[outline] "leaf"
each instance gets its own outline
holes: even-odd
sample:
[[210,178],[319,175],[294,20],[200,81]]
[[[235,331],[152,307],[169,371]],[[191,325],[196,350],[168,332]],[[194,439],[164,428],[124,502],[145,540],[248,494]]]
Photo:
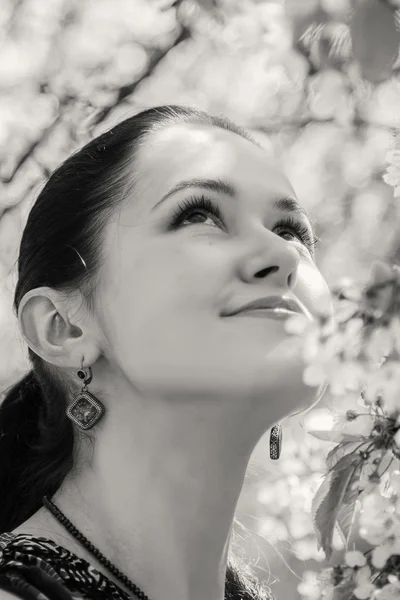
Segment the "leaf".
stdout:
[[355,500],[353,504],[343,504],[338,512],[336,525],[343,542],[346,552],[348,549],[348,545],[350,540],[351,534],[351,530],[355,519],[356,509],[356,503]]
[[337,527],[343,541],[346,551],[348,548],[348,544],[350,539],[351,531],[355,519],[356,507],[356,502],[361,491],[356,487],[352,489],[353,485],[360,480],[362,469],[362,464],[360,464],[354,468],[352,477],[349,483],[343,498],[343,503],[340,507],[337,516]]
[[[362,444],[355,442],[348,442],[346,441],[339,444],[330,451],[327,456],[326,461],[327,466],[330,470],[345,456],[354,452],[357,448],[361,448]],[[365,442],[369,441],[367,438]]]
[[[331,488],[332,482],[335,476],[333,470],[326,473],[321,484],[313,498],[312,503],[312,514],[313,520],[316,513],[319,507],[329,492]],[[354,455],[350,456],[351,455],[346,455],[346,462],[344,459],[339,467],[339,471],[341,465],[347,466],[352,463]]]
[[391,74],[391,69],[397,56],[400,39],[400,35],[395,23],[394,12],[388,3],[375,0],[363,0],[358,2],[350,22],[350,30],[354,57],[359,63],[364,77],[373,83],[378,83],[387,79]]
[[[348,488],[352,481],[356,470],[360,467],[360,457],[355,454],[347,454],[338,461],[330,472],[325,477],[312,502],[312,515],[318,543],[318,548],[322,548],[328,560],[332,553],[332,542],[333,534],[338,514],[342,506],[344,497],[349,493]],[[346,533],[349,522],[349,517],[342,514],[342,524]]]

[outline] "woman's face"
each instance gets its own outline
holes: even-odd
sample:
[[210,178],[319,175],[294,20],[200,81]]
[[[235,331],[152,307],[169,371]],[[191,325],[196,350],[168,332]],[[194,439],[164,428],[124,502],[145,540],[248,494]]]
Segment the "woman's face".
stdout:
[[[265,313],[231,316],[221,315],[257,298],[275,295],[297,298],[311,320],[316,313],[332,311],[329,290],[313,259],[313,250],[306,245],[313,236],[308,220],[300,211],[280,210],[277,201],[296,197],[288,181],[261,148],[236,134],[219,128],[185,124],[169,126],[151,135],[140,150],[132,169],[139,174],[134,193],[110,224],[106,241],[106,260],[99,297],[102,327],[110,345],[107,358],[115,363],[135,389],[147,395],[187,402],[195,399],[212,402],[225,399],[241,402],[248,400],[266,406],[271,423],[288,414],[291,408],[305,407],[315,401],[315,391],[302,383],[303,364],[299,346],[284,328],[284,321],[266,317]],[[182,213],[180,207],[186,208],[195,197],[205,204]]]

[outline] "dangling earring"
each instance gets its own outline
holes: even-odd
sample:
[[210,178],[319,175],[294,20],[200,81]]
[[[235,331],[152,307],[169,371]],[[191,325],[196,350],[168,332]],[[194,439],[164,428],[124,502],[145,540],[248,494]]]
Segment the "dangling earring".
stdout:
[[84,368],[83,365],[83,356],[82,358],[81,369],[77,371],[77,375],[82,381],[84,379],[82,388],[79,394],[69,405],[66,411],[66,415],[82,430],[87,430],[93,427],[101,418],[105,412],[105,407],[97,398],[87,391],[87,386],[92,380],[92,372],[90,367]]
[[282,443],[282,428],[280,422],[272,427],[270,435],[270,457],[273,461],[279,459],[281,451]]

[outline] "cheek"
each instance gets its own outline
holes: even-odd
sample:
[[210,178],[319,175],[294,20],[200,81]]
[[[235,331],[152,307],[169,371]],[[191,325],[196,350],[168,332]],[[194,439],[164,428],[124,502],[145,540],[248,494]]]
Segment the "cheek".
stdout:
[[332,297],[327,283],[317,267],[314,263],[304,262],[299,265],[298,271],[298,275],[295,292],[300,300],[313,315],[322,314],[333,315],[333,310]]
[[121,266],[120,284],[109,292],[110,308],[116,328],[133,332],[147,329],[149,335],[153,335],[155,329],[162,328],[164,333],[175,321],[185,321],[185,315],[193,321],[201,316],[201,310],[210,313],[221,286],[222,278],[221,273],[222,265],[218,269],[215,252],[207,252],[207,245],[203,244],[190,244],[174,246],[152,244],[151,248],[147,247],[130,254],[130,260]]
[[223,283],[221,262],[217,268],[214,254],[212,259],[203,242],[202,253],[199,245],[191,244],[178,249],[168,247],[145,249],[134,254],[124,265],[120,264],[118,278],[114,272],[116,284],[107,290],[107,314],[104,319],[108,339],[112,349],[113,357],[129,380],[140,389],[154,389],[158,386],[163,389],[175,389],[185,385],[183,373],[187,373],[188,388],[204,380],[204,363],[212,354],[212,344],[218,313],[216,306]]

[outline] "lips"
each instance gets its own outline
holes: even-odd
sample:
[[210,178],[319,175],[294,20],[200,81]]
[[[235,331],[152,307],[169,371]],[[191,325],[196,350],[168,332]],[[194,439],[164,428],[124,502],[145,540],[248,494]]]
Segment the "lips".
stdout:
[[229,311],[225,311],[220,314],[223,316],[232,316],[240,313],[257,310],[258,309],[281,309],[305,315],[305,311],[298,301],[293,298],[282,296],[278,296],[263,297],[249,302],[239,307]]

